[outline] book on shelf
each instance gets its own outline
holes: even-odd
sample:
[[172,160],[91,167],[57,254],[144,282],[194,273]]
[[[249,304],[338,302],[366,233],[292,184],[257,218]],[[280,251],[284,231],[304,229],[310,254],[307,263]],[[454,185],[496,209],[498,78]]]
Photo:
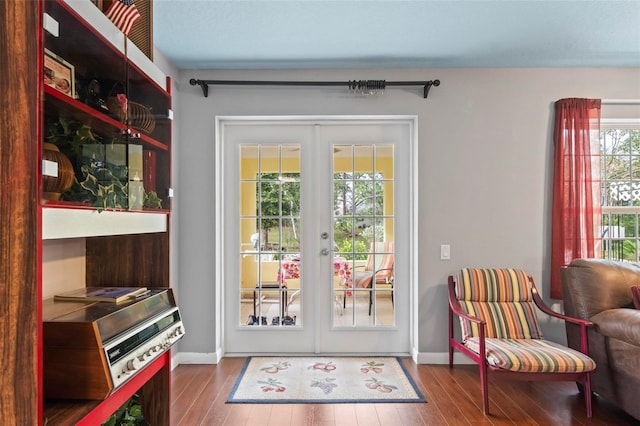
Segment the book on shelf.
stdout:
[[87,287],[54,295],[54,301],[87,301],[106,302],[119,303],[130,299],[144,296],[150,291],[145,287]]

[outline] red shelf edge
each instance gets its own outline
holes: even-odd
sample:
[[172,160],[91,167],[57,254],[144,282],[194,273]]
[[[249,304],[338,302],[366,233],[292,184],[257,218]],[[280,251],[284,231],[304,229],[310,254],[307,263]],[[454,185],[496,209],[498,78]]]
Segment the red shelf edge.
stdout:
[[[54,98],[71,106],[71,107],[107,124],[122,131],[126,131],[128,126],[79,101],[66,95],[52,87],[44,85],[45,94]],[[146,144],[165,151],[169,151],[169,146],[147,135],[140,133],[140,139],[146,143]],[[132,133],[137,133],[140,131],[134,128],[129,128],[129,130],[136,130]]]
[[93,426],[101,424],[119,408],[134,394],[157,373],[164,367],[170,364],[170,350],[168,350],[150,364],[144,368],[101,403],[97,406],[88,414],[75,424],[78,426]]
[[[87,203],[76,202],[72,201],[63,201],[41,200],[41,207],[46,208],[59,208],[64,209],[87,210],[99,210],[94,206]],[[160,213],[169,214],[171,210],[167,209],[158,209],[146,208],[142,210],[138,210],[116,209],[107,208],[102,210],[103,211],[121,212],[140,213]]]
[[112,126],[126,131],[126,126],[122,123],[110,117],[83,103],[76,99],[64,94],[51,86],[44,85],[44,90],[46,95],[51,96],[63,102],[68,104],[74,108],[102,121]]

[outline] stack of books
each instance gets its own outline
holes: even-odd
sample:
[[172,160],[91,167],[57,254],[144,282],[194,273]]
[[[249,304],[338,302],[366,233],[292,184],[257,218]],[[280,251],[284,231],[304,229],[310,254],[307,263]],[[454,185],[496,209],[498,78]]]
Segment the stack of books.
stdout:
[[54,295],[54,301],[84,301],[107,302],[118,303],[142,297],[151,292],[145,287],[86,287],[75,290]]

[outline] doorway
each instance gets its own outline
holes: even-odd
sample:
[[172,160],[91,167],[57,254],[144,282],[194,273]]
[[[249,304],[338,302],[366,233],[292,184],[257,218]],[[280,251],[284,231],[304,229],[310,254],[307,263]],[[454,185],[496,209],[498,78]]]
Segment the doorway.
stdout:
[[411,158],[415,158],[415,117],[277,118],[221,117],[217,119],[218,138],[220,230],[221,234],[220,287],[223,303],[223,347],[226,354],[312,353],[333,354],[367,353],[374,354],[410,354],[412,346],[414,278],[412,272],[414,221],[412,216],[415,188]]

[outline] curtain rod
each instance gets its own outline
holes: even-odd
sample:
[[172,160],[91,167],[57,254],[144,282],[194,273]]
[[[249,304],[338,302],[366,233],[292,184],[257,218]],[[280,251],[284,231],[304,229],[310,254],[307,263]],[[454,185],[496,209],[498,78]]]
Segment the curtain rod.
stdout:
[[602,99],[601,102],[603,104],[608,104],[627,105],[640,105],[640,99]]
[[384,80],[355,80],[346,82],[334,81],[256,81],[234,80],[208,80],[190,79],[189,83],[193,86],[199,85],[202,89],[204,97],[208,97],[208,85],[234,85],[257,86],[347,86],[352,92],[363,94],[382,94],[387,86],[423,86],[423,97],[427,99],[429,91],[432,86],[436,87],[440,85],[440,80],[418,81],[392,81],[388,82]]

